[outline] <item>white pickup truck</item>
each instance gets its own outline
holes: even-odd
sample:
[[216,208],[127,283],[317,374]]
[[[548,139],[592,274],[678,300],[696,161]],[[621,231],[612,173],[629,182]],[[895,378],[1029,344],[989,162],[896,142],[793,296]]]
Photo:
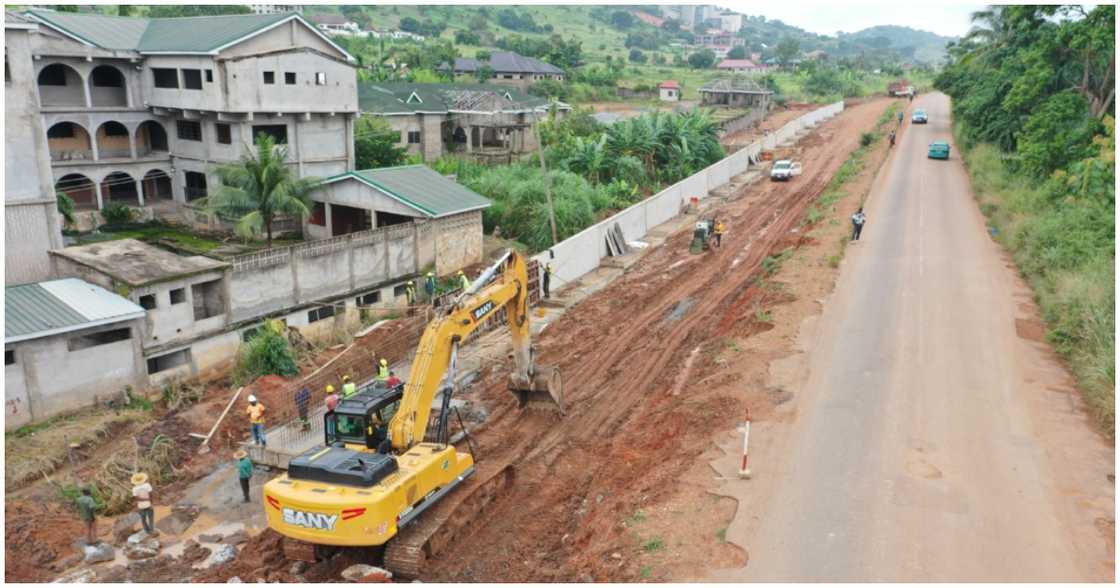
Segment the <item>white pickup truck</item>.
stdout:
[[772,181],[787,181],[802,173],[802,164],[789,160],[779,160],[774,163],[770,173],[770,177]]

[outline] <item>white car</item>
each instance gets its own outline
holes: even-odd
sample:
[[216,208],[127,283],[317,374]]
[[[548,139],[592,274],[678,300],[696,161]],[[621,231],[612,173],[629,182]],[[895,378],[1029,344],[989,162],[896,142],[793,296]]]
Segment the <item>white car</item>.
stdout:
[[789,180],[802,173],[802,164],[788,160],[781,160],[774,163],[771,170],[770,175],[772,181],[784,180],[783,181]]

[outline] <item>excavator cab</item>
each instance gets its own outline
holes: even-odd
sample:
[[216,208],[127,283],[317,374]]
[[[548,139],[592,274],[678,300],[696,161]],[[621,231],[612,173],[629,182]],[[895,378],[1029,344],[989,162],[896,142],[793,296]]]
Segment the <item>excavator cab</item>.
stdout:
[[385,452],[389,449],[386,443],[388,424],[399,408],[404,389],[404,384],[389,389],[380,382],[376,382],[369,386],[365,387],[352,397],[341,401],[335,411],[324,415],[324,424],[325,446],[330,447],[349,447],[354,449]]

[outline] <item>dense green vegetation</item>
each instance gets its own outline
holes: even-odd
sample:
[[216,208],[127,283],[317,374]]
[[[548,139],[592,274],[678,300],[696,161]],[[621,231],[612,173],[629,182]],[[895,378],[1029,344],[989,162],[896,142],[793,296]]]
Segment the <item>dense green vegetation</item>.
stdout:
[[936,80],[937,87],[952,96],[958,143],[965,156],[981,206],[1034,289],[1049,329],[1049,338],[1077,375],[1088,403],[1107,433],[1114,432],[1115,316],[1115,242],[1114,35],[1115,7],[1100,5],[1088,11],[1079,6],[994,6],[973,16],[977,27],[958,44],[950,47],[951,63]]
[[607,128],[597,124],[587,111],[578,111],[561,120],[551,119],[541,124],[540,133],[545,146],[547,177],[535,159],[508,166],[489,167],[454,158],[445,158],[429,164],[441,173],[456,174],[458,181],[492,200],[493,204],[484,214],[485,230],[489,233],[500,226],[501,236],[519,241],[535,251],[547,248],[552,242],[545,187],[546,179],[552,193],[559,240],[567,238],[606,216],[702,169],[724,157],[715,125],[706,113],[696,112],[685,114],[652,113],[619,122]]

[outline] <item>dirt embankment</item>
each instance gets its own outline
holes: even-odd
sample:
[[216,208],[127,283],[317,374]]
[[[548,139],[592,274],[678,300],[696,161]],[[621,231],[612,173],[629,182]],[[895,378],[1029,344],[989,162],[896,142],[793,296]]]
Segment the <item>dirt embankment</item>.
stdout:
[[[709,381],[728,346],[767,328],[763,309],[781,296],[761,281],[766,257],[797,245],[802,236],[796,231],[807,210],[858,143],[860,133],[871,129],[884,104],[861,104],[822,126],[788,154],[804,163],[805,174],[792,183],[756,185],[717,212],[728,225],[722,248],[697,257],[687,254],[691,231],[680,231],[615,282],[566,313],[537,340],[540,362],[561,366],[570,411],[563,420],[518,412],[503,385],[504,366],[495,366],[473,393],[495,408],[488,424],[476,434],[483,459],[517,464],[519,481],[512,493],[500,499],[472,529],[470,539],[434,561],[426,579],[444,581],[619,581],[649,578],[695,579],[706,568],[740,565],[745,555],[721,540],[719,526],[731,516],[725,503],[711,497],[711,509],[696,508],[695,500],[680,502],[681,493],[703,494],[712,471],[701,464],[716,435],[737,425],[748,405],[763,409],[769,398],[746,396],[734,381]],[[667,519],[686,524],[665,525]]]

